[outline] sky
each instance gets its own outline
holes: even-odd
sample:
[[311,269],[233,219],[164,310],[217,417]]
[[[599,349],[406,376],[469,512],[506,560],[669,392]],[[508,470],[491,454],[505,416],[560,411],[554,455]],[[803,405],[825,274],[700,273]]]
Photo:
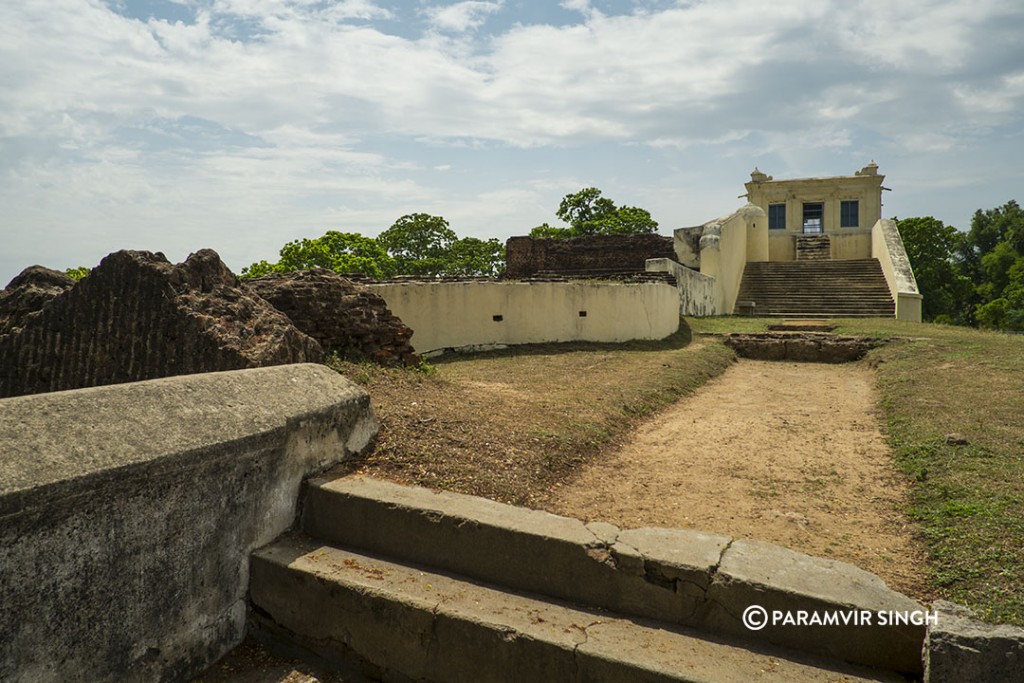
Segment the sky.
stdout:
[[119,248],[159,251],[176,263],[202,247],[214,248],[234,271],[262,258],[273,262],[285,242],[337,230],[375,236],[405,213],[443,215],[457,235],[505,239],[550,221],[562,196],[593,185],[618,204],[647,208],[664,234],[730,213],[742,204],[743,184],[755,166],[778,179],[851,174],[874,159],[886,176],[883,217],[933,216],[964,230],[974,211],[1024,199],[1024,5],[1018,0],[903,0],[891,3],[863,0],[566,0],[560,3],[505,0],[50,0],[0,3],[0,286],[33,263],[59,269],[93,265]]

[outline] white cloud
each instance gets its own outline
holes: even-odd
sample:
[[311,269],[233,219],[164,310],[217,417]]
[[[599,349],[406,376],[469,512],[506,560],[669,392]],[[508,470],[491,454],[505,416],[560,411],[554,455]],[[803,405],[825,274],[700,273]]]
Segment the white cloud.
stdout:
[[[581,13],[576,24],[560,26],[514,22],[514,3],[473,1],[402,12],[368,0],[191,0],[191,22],[130,19],[99,0],[0,3],[0,204],[10,211],[0,224],[5,234],[27,225],[56,225],[58,216],[29,206],[55,206],[84,220],[119,221],[168,225],[178,217],[199,226],[284,222],[288,214],[304,225],[347,217],[387,216],[419,202],[440,209],[440,185],[473,176],[477,183],[462,198],[467,216],[502,189],[503,174],[485,189],[480,168],[501,149],[516,148],[535,168],[519,172],[537,177],[551,156],[591,147],[644,149],[657,164],[709,153],[747,168],[766,156],[797,169],[827,158],[884,157],[883,143],[891,153],[941,154],[985,145],[1000,126],[1020,132],[1024,77],[1020,70],[1022,11],[1013,0],[909,0],[896,6],[802,0],[780,0],[768,8],[739,0],[722,0],[602,13],[583,0],[566,0],[561,7]],[[535,211],[550,196],[507,196],[507,205]],[[435,153],[441,148],[466,154],[453,163]],[[507,182],[534,192],[526,176]],[[39,241],[24,235],[19,250]]]
[[486,20],[487,16],[501,10],[503,3],[499,1],[486,1],[468,0],[449,5],[429,7],[426,11],[432,25],[436,30],[460,33],[481,27]]

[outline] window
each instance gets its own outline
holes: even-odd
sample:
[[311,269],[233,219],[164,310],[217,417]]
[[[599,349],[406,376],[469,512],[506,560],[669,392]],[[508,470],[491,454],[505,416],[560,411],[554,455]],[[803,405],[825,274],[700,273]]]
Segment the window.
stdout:
[[841,206],[840,227],[859,227],[859,203],[856,199],[849,201],[842,201]]
[[786,206],[783,202],[779,204],[770,204],[768,208],[769,230],[786,230]]
[[803,203],[803,232],[806,234],[819,234],[823,232],[823,203]]

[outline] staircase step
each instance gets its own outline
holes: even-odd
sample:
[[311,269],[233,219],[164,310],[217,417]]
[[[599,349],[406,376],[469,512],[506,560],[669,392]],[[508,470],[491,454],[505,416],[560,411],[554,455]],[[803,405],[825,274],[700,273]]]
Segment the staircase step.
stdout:
[[467,681],[486,683],[533,681],[604,681],[734,683],[765,679],[798,683],[846,681],[903,681],[903,677],[849,665],[840,665],[773,647],[708,637],[692,631],[579,608],[474,582],[461,577],[362,553],[330,547],[303,535],[286,536],[252,555],[251,599],[260,619],[269,620],[326,658],[361,661],[365,673],[383,680]]
[[762,262],[747,263],[737,300],[754,303],[753,314],[760,316],[776,316],[783,315],[829,317],[894,317],[895,305],[877,258],[852,260],[813,260]]
[[436,492],[363,477],[316,478],[306,484],[301,525],[305,534],[333,547],[351,549],[464,576],[480,582],[618,614],[711,632],[858,664],[913,673],[919,672],[923,627],[913,626],[890,628],[836,626],[825,629],[774,625],[752,633],[738,616],[751,604],[784,605],[791,610],[920,610],[918,603],[887,588],[879,578],[845,563],[815,558],[768,544],[683,529],[622,529],[599,522],[590,523],[450,492]]

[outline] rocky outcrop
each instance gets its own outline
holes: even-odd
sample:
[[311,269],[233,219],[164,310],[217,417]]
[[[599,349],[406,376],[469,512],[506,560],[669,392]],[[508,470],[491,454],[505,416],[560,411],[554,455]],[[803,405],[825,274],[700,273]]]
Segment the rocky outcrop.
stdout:
[[[14,280],[3,301],[13,300],[6,325],[0,329],[0,397],[120,383],[176,375],[323,360],[321,344],[296,328],[285,315],[243,286],[212,250],[200,250],[179,265],[171,265],[163,255],[140,251],[122,251],[109,255],[85,278],[72,287],[46,269],[30,269]],[[37,310],[25,313],[25,309],[37,306]],[[32,286],[39,292],[28,296]]]
[[284,274],[276,274],[245,281],[245,286],[284,313],[298,329],[314,338],[329,352],[334,351],[344,358],[368,358],[380,364],[416,364],[419,360],[410,343],[413,331],[389,310],[384,299],[365,286],[357,284],[329,270],[318,269]]
[[0,291],[0,335],[8,334],[23,327],[29,316],[41,310],[50,301],[74,286],[74,281],[64,273],[36,265],[27,268],[12,280],[4,290]]
[[851,362],[863,358],[868,351],[881,345],[881,340],[868,337],[843,336],[825,333],[803,332],[768,332],[770,333],[730,334],[725,337],[725,344],[734,349],[740,357],[760,360],[778,360],[806,362],[837,363]]

